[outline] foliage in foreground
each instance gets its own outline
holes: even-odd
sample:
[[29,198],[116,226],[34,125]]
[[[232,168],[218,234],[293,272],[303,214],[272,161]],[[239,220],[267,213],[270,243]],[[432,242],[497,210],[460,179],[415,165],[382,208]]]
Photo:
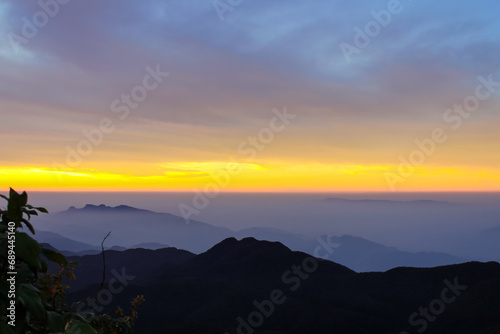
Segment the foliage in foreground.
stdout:
[[[96,314],[92,312],[81,312],[77,311],[78,302],[70,306],[65,305],[66,289],[70,287],[63,282],[67,280],[73,280],[76,262],[68,262],[62,254],[43,247],[27,233],[19,231],[27,228],[34,236],[35,230],[30,221],[31,216],[49,212],[45,208],[28,205],[28,197],[26,191],[20,194],[10,188],[9,198],[0,194],[7,202],[7,208],[0,211],[0,333],[5,334],[63,334],[126,334],[133,333],[132,326],[137,317],[137,308],[144,300],[143,296],[138,296],[131,302],[129,314],[125,314],[121,308],[117,309],[115,317],[105,314]],[[13,320],[12,312],[8,310],[11,304],[13,293],[15,293],[15,327],[7,324]],[[48,273],[48,267],[46,259],[57,264],[59,271],[52,273]],[[16,275],[8,274],[15,271]]]

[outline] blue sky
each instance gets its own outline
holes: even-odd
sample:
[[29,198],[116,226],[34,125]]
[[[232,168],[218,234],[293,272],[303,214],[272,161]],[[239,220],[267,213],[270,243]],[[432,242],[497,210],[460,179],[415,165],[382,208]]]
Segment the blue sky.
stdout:
[[[12,33],[22,36],[23,16],[32,22],[34,14],[42,9],[35,1],[7,0],[0,3],[0,104],[4,122],[2,132],[5,140],[15,142],[26,155],[9,148],[4,156],[6,166],[47,165],[64,155],[64,147],[80,140],[82,128],[95,126],[110,110],[111,102],[141,81],[147,66],[160,66],[171,75],[123,122],[117,124],[117,131],[87,159],[87,168],[97,168],[104,157],[123,162],[119,153],[132,152],[149,163],[159,163],[152,155],[161,152],[163,161],[223,161],[232,156],[239,141],[268,122],[271,109],[285,106],[299,116],[283,136],[259,157],[264,161],[290,163],[301,161],[324,164],[396,165],[398,155],[411,150],[414,138],[423,136],[439,123],[445,110],[474,91],[478,76],[491,74],[500,80],[499,3],[494,1],[400,1],[401,8],[360,53],[347,62],[339,46],[343,42],[353,44],[356,26],[362,29],[373,18],[371,13],[387,9],[389,1],[242,1],[220,19],[212,1],[163,1],[73,0],[59,6],[57,14],[15,53],[10,41]],[[471,165],[500,167],[500,159],[481,149],[498,143],[497,129],[499,94],[481,104],[481,112],[470,119],[434,163],[441,166]],[[463,160],[462,149],[471,150],[474,163]]]

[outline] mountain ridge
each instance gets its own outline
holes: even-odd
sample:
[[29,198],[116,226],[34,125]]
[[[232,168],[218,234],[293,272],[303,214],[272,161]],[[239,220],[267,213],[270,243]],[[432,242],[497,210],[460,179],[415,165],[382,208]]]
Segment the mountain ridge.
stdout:
[[[207,333],[236,333],[251,322],[250,315],[259,310],[255,305],[268,300],[273,291],[281,291],[283,303],[275,305],[269,317],[263,317],[262,328],[252,328],[256,334],[260,329],[275,333],[344,333],[351,334],[364,333],[368,327],[371,333],[398,333],[402,331],[414,332],[419,328],[408,322],[408,317],[441,296],[444,288],[454,285],[457,294],[452,303],[446,305],[446,312],[435,317],[436,321],[428,322],[430,333],[451,332],[455,334],[496,333],[500,328],[496,315],[500,312],[500,264],[495,262],[482,263],[474,262],[431,268],[419,268],[399,267],[385,272],[357,273],[334,262],[315,258],[308,254],[293,251],[278,243],[246,238],[239,240],[228,238],[212,247],[205,253],[196,255],[174,264],[166,264],[145,272],[139,264],[134,270],[125,267],[127,274],[145,276],[135,278],[119,296],[107,308],[111,311],[116,304],[140,293],[145,295],[147,301],[141,308],[136,333],[189,333],[195,331]],[[96,291],[94,285],[79,290],[71,296],[77,298]],[[149,266],[147,257],[157,251],[146,252],[134,257],[141,258],[145,266]],[[109,253],[127,259],[124,253],[108,251]],[[99,256],[92,256],[94,261],[100,262]]]
[[382,204],[403,205],[452,205],[457,203],[450,202],[446,201],[428,200],[409,200],[401,201],[391,200],[369,199],[354,199],[338,198],[332,197],[334,198],[327,198],[320,200],[320,202],[327,203],[340,203],[344,204],[347,203],[351,204],[358,203]]
[[[291,249],[313,254],[318,242],[318,238],[314,239],[275,228],[257,227],[243,229],[238,231],[217,227],[206,223],[193,221],[187,225],[182,217],[167,213],[160,213],[122,205],[114,207],[103,205],[93,205],[89,204],[79,209],[68,209],[45,219],[44,228],[50,227],[62,234],[74,236],[96,244],[100,243],[106,234],[111,231],[107,244],[131,249],[138,246],[145,248],[163,248],[163,245],[187,250],[198,254],[206,251],[215,244],[229,237],[245,238],[254,237],[258,239],[281,242]],[[333,260],[359,272],[366,271],[382,271],[401,265],[426,267],[464,262],[464,259],[444,253],[434,252],[406,252],[365,239],[344,235],[340,237],[328,236],[342,245],[331,255]],[[77,241],[59,240],[43,238],[43,234],[37,238],[42,242],[49,243],[70,255],[97,254],[101,247],[93,245],[84,250],[80,247],[70,247]],[[128,237],[129,242],[122,241]],[[89,226],[88,221],[95,223]]]

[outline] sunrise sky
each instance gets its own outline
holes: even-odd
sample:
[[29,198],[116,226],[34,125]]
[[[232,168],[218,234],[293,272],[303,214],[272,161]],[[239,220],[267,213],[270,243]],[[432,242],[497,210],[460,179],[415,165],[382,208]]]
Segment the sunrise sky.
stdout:
[[45,15],[37,1],[11,0],[0,2],[0,134],[1,144],[0,187],[22,190],[120,190],[189,191],[215,185],[225,191],[500,191],[500,122],[500,1],[363,1],[244,1],[231,7],[224,1],[166,1],[162,0],[124,1],[96,0],[48,1]]

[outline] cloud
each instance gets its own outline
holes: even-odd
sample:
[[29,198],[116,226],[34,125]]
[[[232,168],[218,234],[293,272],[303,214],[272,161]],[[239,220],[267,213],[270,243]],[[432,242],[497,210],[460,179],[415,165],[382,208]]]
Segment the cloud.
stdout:
[[[464,98],[475,88],[477,75],[498,74],[499,43],[497,14],[500,4],[487,0],[480,6],[469,2],[439,3],[402,1],[404,8],[361,53],[352,64],[347,64],[339,47],[340,41],[352,42],[355,26],[362,27],[373,18],[370,12],[385,9],[387,2],[356,3],[347,1],[306,2],[297,0],[284,2],[244,1],[221,22],[210,1],[110,0],[71,1],[61,6],[58,14],[16,55],[5,38],[9,32],[21,33],[23,16],[29,19],[40,9],[38,2],[23,0],[7,0],[0,5],[0,17],[2,77],[0,84],[1,115],[10,117],[0,127],[0,138],[20,145],[22,154],[10,147],[4,154],[5,164],[41,162],[46,165],[52,161],[64,159],[66,146],[73,145],[82,138],[82,129],[95,127],[103,117],[115,117],[110,109],[111,102],[141,82],[147,66],[159,66],[172,74],[125,121],[115,121],[117,128],[83,163],[111,168],[109,161],[122,162],[127,154],[149,164],[156,164],[167,156],[172,161],[222,161],[235,154],[237,144],[267,124],[273,108],[287,107],[299,117],[259,158],[296,161],[304,157],[318,161],[331,161],[335,155],[344,162],[374,164],[396,157],[403,143],[411,143],[417,135],[433,128],[445,109]],[[497,121],[498,95],[488,102],[488,108],[481,115],[467,121],[478,126]],[[487,139],[475,139],[479,144]]]

